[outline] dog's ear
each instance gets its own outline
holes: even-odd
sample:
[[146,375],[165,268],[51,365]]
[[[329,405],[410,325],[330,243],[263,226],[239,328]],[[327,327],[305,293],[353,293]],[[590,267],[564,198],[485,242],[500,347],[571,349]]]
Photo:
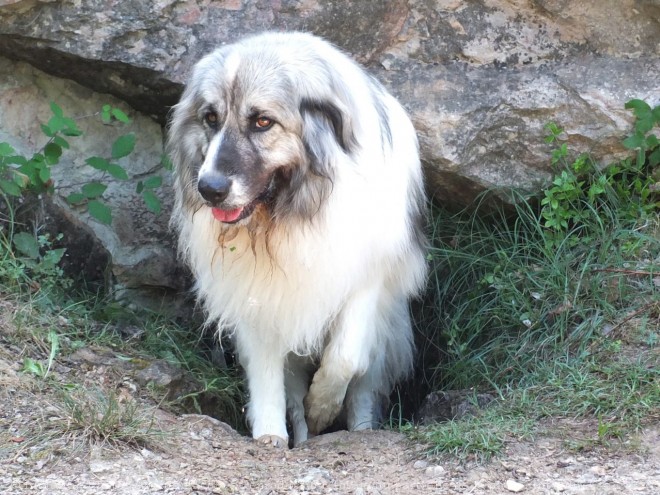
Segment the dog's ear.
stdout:
[[333,157],[338,151],[337,147],[346,154],[350,154],[355,151],[357,144],[353,130],[352,120],[349,114],[342,108],[340,103],[326,100],[303,99],[300,104],[300,112],[303,123],[302,136],[303,142],[311,162],[312,171],[318,175],[328,176],[329,169]]

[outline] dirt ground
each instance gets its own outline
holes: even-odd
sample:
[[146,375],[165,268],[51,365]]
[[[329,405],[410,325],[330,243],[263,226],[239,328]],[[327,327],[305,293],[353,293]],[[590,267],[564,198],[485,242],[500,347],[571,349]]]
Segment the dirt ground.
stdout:
[[340,432],[319,436],[292,450],[262,446],[237,433],[224,423],[202,415],[178,415],[159,409],[139,394],[131,383],[131,372],[123,368],[116,370],[111,365],[68,362],[55,366],[49,380],[113,388],[126,401],[137,401],[154,419],[157,428],[168,433],[141,446],[94,444],[66,427],[66,420],[51,387],[45,386],[43,380],[21,373],[22,349],[0,338],[0,495],[173,494],[498,494],[518,493],[539,494],[636,494],[655,495],[660,493],[660,429],[657,425],[642,432],[639,437],[617,447],[579,452],[566,449],[566,436],[582,436],[595,429],[595,425],[564,420],[554,433],[539,435],[533,443],[511,439],[504,454],[488,462],[426,459],[422,446],[412,444],[405,436],[391,431]]

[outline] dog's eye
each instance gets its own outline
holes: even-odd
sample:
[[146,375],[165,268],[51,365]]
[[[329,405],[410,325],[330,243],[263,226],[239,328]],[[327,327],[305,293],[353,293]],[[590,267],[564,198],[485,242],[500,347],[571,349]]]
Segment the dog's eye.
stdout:
[[274,124],[273,120],[267,117],[263,116],[258,116],[253,119],[253,126],[254,130],[260,131],[264,131],[269,129]]
[[204,119],[207,124],[212,128],[216,127],[218,123],[218,114],[212,111],[208,111],[204,116]]

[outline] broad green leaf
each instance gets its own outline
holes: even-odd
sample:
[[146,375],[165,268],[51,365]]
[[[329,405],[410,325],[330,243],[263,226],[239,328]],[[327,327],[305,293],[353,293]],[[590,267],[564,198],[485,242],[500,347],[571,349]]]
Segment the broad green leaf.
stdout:
[[652,109],[652,114],[654,119],[656,123],[660,124],[660,105],[657,106]]
[[19,232],[14,235],[12,241],[16,249],[23,255],[31,259],[37,259],[39,256],[39,245],[37,240],[32,234],[25,232]]
[[633,149],[640,148],[644,143],[644,135],[638,132],[623,140],[623,146],[629,149]]
[[129,124],[131,121],[129,117],[121,110],[117,108],[112,108],[111,112],[112,114],[117,120],[126,124]]
[[10,164],[24,165],[28,163],[28,161],[25,157],[18,155],[13,155],[15,156],[10,156],[5,158],[5,163]]
[[28,176],[18,170],[14,170],[13,173],[13,182],[17,185],[22,189],[26,188],[30,185],[30,180]]
[[124,180],[128,180],[128,175],[124,168],[117,164],[109,163],[107,168],[107,172],[112,176],[117,179]]
[[652,167],[655,167],[660,164],[660,148],[656,148],[648,157],[649,163]]
[[22,173],[28,180],[29,184],[34,184],[37,182],[39,169],[35,166],[37,162],[30,160],[26,164],[22,165],[18,168],[18,172]]
[[100,222],[109,226],[112,222],[112,216],[110,208],[104,204],[96,200],[91,200],[88,204],[88,211],[91,216]]
[[632,99],[625,103],[625,108],[633,110],[635,115],[639,117],[652,112],[652,108],[644,101],[639,99]]
[[50,103],[50,107],[54,115],[61,118],[64,117],[63,111],[61,107],[56,104],[56,103],[51,101]]
[[0,145],[0,156],[7,157],[12,155],[16,152],[12,146],[5,142],[1,142]]
[[0,190],[9,195],[17,197],[21,196],[22,192],[21,188],[16,183],[2,179],[0,179]]
[[47,125],[45,124],[41,124],[41,129],[44,134],[48,137],[53,137],[55,136],[55,132]]
[[83,134],[81,130],[77,129],[70,128],[66,128],[61,131],[65,136],[74,137],[79,136]]
[[101,112],[101,118],[103,122],[107,124],[111,122],[111,106],[107,104],[103,106]]
[[120,136],[113,144],[111,154],[112,158],[116,159],[124,157],[128,155],[133,151],[135,144],[136,139],[135,134],[132,133]]
[[90,199],[94,199],[100,197],[104,193],[107,188],[107,186],[98,182],[90,182],[82,186],[82,192],[86,197]]
[[95,169],[103,171],[107,171],[110,164],[105,158],[100,157],[96,156],[93,156],[86,159],[86,163]]
[[162,184],[162,177],[158,176],[153,176],[144,181],[144,188],[148,189],[152,189],[160,187]]
[[[53,116],[49,120],[47,126],[51,132],[51,136],[58,132],[64,131],[67,127],[67,125],[64,117]],[[46,132],[42,127],[42,131]]]
[[653,128],[654,124],[653,117],[649,112],[648,116],[642,117],[644,118],[639,118],[635,124],[636,131],[642,134],[645,134]]
[[50,167],[46,166],[42,166],[39,170],[39,177],[42,183],[47,183],[51,177],[51,171]]
[[644,148],[640,148],[637,153],[637,167],[641,168],[646,161],[646,155],[645,150]]
[[164,168],[170,172],[173,168],[173,164],[169,155],[165,154],[163,154],[161,158],[161,163]]
[[62,120],[65,127],[61,132],[67,136],[78,136],[82,135],[82,131],[78,127],[76,121],[65,116]]
[[49,268],[53,268],[60,262],[66,251],[66,248],[59,248],[57,249],[51,249],[46,252],[42,257],[40,264],[42,267]]
[[55,136],[53,140],[53,142],[61,147],[62,148],[67,149],[71,148],[67,140],[60,136]]
[[77,204],[82,202],[86,200],[87,199],[85,195],[81,193],[72,193],[66,197],[67,202],[70,204]]
[[160,200],[153,192],[149,190],[145,190],[142,194],[145,203],[148,209],[155,214],[159,214],[161,210],[161,204]]
[[62,154],[62,149],[60,145],[53,143],[55,142],[51,142],[46,145],[44,149],[44,153],[47,163],[53,165],[58,163],[60,158]]

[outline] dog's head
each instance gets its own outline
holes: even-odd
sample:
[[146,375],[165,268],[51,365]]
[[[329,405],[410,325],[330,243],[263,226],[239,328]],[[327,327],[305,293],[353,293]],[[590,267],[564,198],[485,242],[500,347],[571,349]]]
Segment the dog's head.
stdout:
[[312,216],[317,211],[323,198],[331,188],[337,156],[351,154],[356,147],[350,92],[326,56],[344,57],[323,41],[308,35],[286,35],[270,33],[219,49],[204,58],[196,65],[181,100],[174,110],[168,140],[183,208],[195,210],[205,205],[211,208],[216,219],[228,224],[237,223],[250,217],[257,208],[265,208],[271,217],[290,215]]

